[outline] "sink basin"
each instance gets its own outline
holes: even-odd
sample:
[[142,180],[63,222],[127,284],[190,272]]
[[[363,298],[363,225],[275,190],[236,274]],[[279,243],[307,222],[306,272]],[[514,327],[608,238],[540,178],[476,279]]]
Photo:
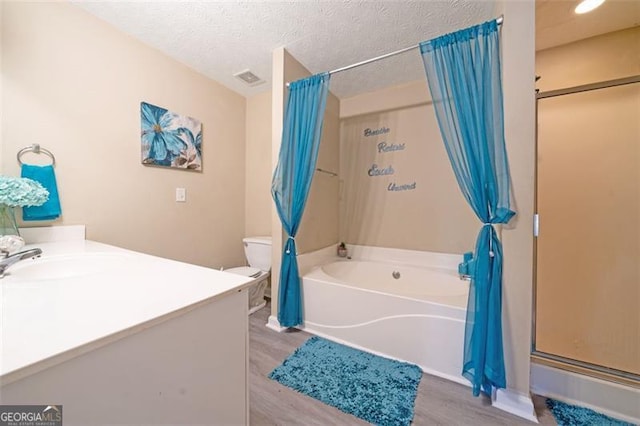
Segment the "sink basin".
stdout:
[[130,257],[126,255],[117,253],[81,253],[83,254],[52,256],[25,260],[10,267],[5,275],[14,279],[23,281],[44,280],[55,280],[102,273],[115,270],[123,264]]

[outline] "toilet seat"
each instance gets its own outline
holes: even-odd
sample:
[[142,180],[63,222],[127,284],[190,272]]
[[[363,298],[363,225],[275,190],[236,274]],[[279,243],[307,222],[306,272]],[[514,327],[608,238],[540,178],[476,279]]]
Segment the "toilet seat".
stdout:
[[258,268],[245,266],[243,267],[237,267],[226,269],[223,272],[227,272],[245,276],[253,278],[258,278],[267,273]]

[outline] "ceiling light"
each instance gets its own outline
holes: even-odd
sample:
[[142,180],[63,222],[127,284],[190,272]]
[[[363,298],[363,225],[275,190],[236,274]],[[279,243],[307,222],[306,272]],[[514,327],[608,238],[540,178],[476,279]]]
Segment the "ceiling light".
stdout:
[[605,0],[584,0],[578,4],[575,9],[575,13],[580,14],[588,13],[589,12],[595,9],[604,3]]

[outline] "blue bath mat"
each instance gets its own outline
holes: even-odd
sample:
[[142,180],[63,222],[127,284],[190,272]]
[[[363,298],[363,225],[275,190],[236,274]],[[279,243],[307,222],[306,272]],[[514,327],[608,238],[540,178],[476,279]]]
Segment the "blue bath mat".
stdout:
[[409,425],[413,417],[415,399],[422,372],[418,366],[381,357],[358,350],[317,337],[311,337],[281,364],[269,374],[269,378],[277,381],[286,386],[369,422],[379,425]]
[[552,413],[559,426],[589,426],[593,425],[604,426],[633,426],[633,424],[618,420],[607,416],[590,409],[568,404],[552,399],[547,399],[546,404]]

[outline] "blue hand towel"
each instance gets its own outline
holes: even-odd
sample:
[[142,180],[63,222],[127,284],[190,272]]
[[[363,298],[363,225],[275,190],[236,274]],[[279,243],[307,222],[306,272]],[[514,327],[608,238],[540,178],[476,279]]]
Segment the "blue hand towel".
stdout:
[[23,207],[23,220],[26,221],[52,220],[57,219],[61,214],[61,209],[54,169],[52,165],[40,166],[23,164],[21,170],[21,176],[27,178],[34,180],[40,183],[43,187],[49,191],[49,198],[43,205],[37,206]]

